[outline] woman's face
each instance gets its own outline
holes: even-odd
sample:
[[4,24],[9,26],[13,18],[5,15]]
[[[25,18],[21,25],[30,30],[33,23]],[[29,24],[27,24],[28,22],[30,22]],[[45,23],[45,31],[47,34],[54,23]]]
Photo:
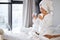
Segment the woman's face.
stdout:
[[43,8],[41,6],[40,10],[42,14],[43,13],[45,16],[47,13],[47,11]]

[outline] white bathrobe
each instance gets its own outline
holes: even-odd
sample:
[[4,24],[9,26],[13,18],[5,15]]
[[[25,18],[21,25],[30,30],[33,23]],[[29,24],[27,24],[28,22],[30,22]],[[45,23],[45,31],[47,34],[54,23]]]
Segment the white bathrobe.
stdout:
[[33,25],[32,30],[29,34],[30,34],[30,37],[36,36],[37,38],[38,36],[35,32],[39,33],[40,35],[39,34],[40,37],[44,35],[45,34],[51,34],[53,32],[49,30],[51,29],[47,29],[48,27],[52,25],[52,14],[48,14],[43,18],[45,19],[41,20],[38,18],[36,20]]
[[[43,30],[47,28],[45,27],[48,27],[52,25],[52,21],[53,15],[53,10],[52,1],[50,0],[42,0],[40,4],[39,4],[41,9],[41,7],[44,8],[47,12],[48,14],[44,17],[43,22],[44,26],[43,24],[42,29]],[[39,31],[40,33],[41,31],[41,30]]]
[[48,32],[49,32],[47,28],[49,28],[52,24],[52,14],[47,14],[42,21],[43,22],[42,26],[40,22],[39,30],[38,30],[40,34],[45,35],[43,34],[48,34]]

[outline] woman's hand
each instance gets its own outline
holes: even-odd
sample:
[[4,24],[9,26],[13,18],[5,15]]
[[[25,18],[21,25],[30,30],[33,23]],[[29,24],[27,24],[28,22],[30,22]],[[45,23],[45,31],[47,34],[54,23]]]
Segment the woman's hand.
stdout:
[[38,17],[36,15],[32,14],[33,19],[36,19]]
[[43,20],[44,16],[43,18],[41,15],[38,15],[38,18],[42,20]]

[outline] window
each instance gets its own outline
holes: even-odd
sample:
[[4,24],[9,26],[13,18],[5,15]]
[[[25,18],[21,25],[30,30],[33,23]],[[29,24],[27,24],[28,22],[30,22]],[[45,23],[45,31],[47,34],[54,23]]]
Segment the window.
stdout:
[[0,4],[0,29],[1,27],[4,31],[5,30],[9,29],[8,20],[8,4]]
[[[0,0],[0,16],[3,16],[4,21],[5,19],[5,23],[6,23],[11,27],[7,27],[9,28],[7,29],[14,30],[17,28],[18,31],[18,27],[19,29],[21,25],[22,27],[22,19],[23,7],[23,1],[19,1],[15,0],[16,1],[12,0]],[[1,21],[1,20],[0,19],[0,21]]]
[[16,30],[16,33],[19,29],[20,31],[20,27],[22,26],[22,18],[23,8],[23,4],[12,4],[12,24],[13,30]]
[[12,0],[15,1],[24,1],[22,0]]
[[5,2],[12,2],[9,0],[0,0],[0,3]]
[[8,4],[0,4],[0,16],[4,18],[5,22],[8,23]]

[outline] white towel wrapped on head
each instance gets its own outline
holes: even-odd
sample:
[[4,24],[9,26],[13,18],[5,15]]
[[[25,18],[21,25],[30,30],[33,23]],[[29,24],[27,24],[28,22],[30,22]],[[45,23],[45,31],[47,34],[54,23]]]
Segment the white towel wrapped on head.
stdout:
[[51,0],[43,0],[39,3],[40,7],[41,9],[41,7],[47,11],[47,13],[49,13],[53,11],[53,7],[52,2]]

